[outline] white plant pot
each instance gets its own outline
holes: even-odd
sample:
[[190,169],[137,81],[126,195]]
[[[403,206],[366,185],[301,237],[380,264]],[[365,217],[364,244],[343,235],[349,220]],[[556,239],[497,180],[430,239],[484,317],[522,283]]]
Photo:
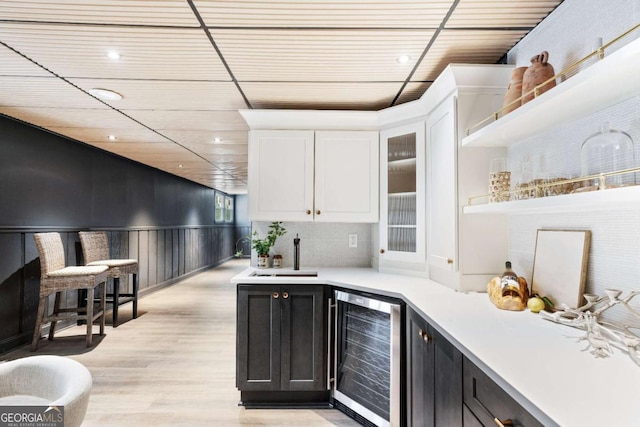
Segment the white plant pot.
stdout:
[[257,262],[257,268],[268,268],[269,266],[269,255],[260,256],[259,254]]

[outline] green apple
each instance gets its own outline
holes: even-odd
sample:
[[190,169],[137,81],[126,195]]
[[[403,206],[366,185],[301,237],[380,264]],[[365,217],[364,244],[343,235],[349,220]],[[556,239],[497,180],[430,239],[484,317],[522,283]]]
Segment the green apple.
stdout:
[[531,312],[536,313],[537,313],[545,308],[545,303],[542,298],[537,297],[533,297],[528,299],[527,306]]

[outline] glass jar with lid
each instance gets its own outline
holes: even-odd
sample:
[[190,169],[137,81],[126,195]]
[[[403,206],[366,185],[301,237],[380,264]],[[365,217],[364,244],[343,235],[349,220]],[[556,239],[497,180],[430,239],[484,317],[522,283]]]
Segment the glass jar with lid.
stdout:
[[[619,171],[635,167],[633,140],[628,134],[619,130],[611,129],[610,123],[606,122],[601,126],[600,131],[588,137],[584,142],[581,149],[581,172],[582,176],[587,176]],[[627,174],[611,176],[606,178],[606,188],[618,187],[635,184],[634,173],[627,173]],[[584,185],[590,189],[599,189],[599,179],[587,180]]]

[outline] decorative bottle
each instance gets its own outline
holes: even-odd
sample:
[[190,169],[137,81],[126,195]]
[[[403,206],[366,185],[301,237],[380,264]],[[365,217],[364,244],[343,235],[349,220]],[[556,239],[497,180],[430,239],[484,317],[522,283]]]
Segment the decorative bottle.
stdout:
[[512,269],[512,265],[510,261],[506,261],[505,266],[505,270],[501,276],[502,296],[507,296],[520,297],[520,286],[517,275]]

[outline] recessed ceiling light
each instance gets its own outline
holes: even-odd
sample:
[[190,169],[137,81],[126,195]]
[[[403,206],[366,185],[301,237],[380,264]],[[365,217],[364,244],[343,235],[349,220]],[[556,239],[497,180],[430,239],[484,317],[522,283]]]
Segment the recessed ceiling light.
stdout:
[[122,55],[116,51],[109,51],[107,54],[107,56],[111,59],[116,60],[120,60],[122,57]]
[[94,96],[103,100],[120,100],[124,97],[118,93],[107,89],[97,88],[91,88],[93,89],[89,89],[89,93]]
[[214,143],[221,143],[221,141],[222,141],[220,137],[215,137],[214,139]]
[[396,58],[396,60],[397,62],[403,64],[408,62],[411,58],[409,55],[401,55]]
[[113,135],[109,135],[108,138],[111,141],[115,141],[117,140],[117,136]]

